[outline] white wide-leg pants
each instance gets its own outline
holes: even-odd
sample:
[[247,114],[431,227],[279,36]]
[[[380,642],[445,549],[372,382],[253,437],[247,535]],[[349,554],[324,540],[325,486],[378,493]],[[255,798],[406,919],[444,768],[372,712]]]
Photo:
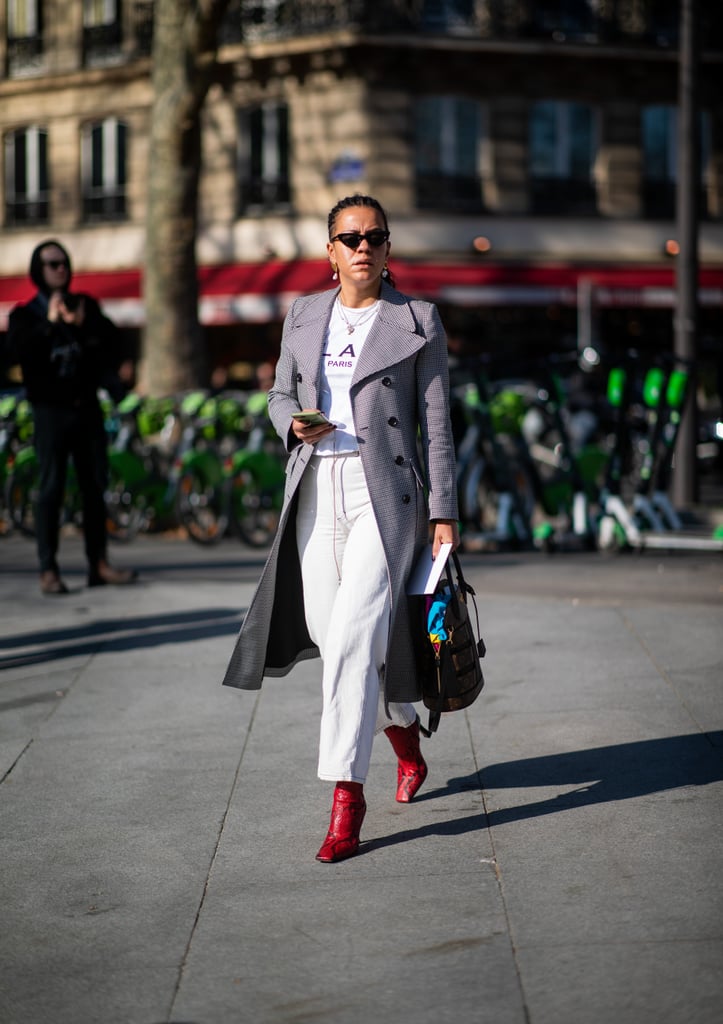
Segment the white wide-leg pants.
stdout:
[[311,638],[319,647],[322,660],[322,709],[318,771],[320,780],[366,782],[375,734],[393,724],[405,727],[414,723],[417,714],[412,704],[389,704],[391,719],[386,715],[380,677],[386,654],[390,615],[389,578],[382,543],[371,505],[360,456],[311,457],[300,487],[296,531],[303,583],[306,621]]

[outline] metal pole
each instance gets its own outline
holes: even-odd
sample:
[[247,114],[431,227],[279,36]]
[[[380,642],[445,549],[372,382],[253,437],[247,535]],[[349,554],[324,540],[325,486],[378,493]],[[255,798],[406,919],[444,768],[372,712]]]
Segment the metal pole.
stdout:
[[[676,264],[676,303],[674,319],[674,350],[676,355],[685,360],[695,360],[697,352],[698,290],[698,207],[700,187],[700,162],[697,65],[698,61],[698,0],[681,0],[678,99],[678,166],[676,204],[677,233],[680,249]],[[696,436],[697,432],[696,374],[694,365],[691,369],[688,397],[677,441],[672,489],[674,504],[680,507],[690,506],[697,500]]]
[[592,282],[588,277],[580,276],[577,282],[577,344],[578,354],[582,355],[593,343],[592,294]]

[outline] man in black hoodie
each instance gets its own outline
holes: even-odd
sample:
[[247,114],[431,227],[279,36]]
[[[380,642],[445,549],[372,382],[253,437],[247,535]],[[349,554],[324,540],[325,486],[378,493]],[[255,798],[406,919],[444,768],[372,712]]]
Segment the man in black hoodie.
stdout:
[[26,393],[34,411],[34,441],[40,472],[36,520],[41,592],[51,595],[68,593],[57,566],[60,514],[64,497],[68,459],[72,457],[82,498],[85,550],[89,566],[88,586],[131,583],[137,576],[130,570],[116,570],[108,564],[104,494],[107,472],[107,442],[97,390],[104,387],[116,401],[124,395],[124,387],[117,373],[123,357],[119,333],[91,296],[69,292],[72,273],[69,254],[56,240],[46,240],[33,250],[29,275],[39,291],[29,303],[15,307],[9,316],[7,346],[10,362],[20,364]]

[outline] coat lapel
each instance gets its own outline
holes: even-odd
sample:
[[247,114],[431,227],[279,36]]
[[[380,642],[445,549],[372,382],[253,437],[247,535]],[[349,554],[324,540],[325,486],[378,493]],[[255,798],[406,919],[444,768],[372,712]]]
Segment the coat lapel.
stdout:
[[424,337],[417,332],[417,324],[406,298],[383,282],[380,298],[380,309],[363,347],[352,381],[352,387],[356,386],[365,378],[407,358],[419,350],[425,343]]
[[[416,320],[405,297],[385,283],[382,283],[379,311],[363,347],[352,381],[354,387],[367,377],[407,358],[419,350],[425,343],[424,337],[418,333]],[[298,314],[293,325],[293,347],[299,371],[307,381],[313,381],[318,397],[320,390],[320,374],[322,353],[334,301],[339,289],[331,289],[311,297]]]
[[314,295],[304,306],[293,323],[293,349],[300,374],[307,381],[312,381],[315,388],[318,402],[320,393],[320,377],[322,353],[326,341],[327,331],[333,305],[338,289]]

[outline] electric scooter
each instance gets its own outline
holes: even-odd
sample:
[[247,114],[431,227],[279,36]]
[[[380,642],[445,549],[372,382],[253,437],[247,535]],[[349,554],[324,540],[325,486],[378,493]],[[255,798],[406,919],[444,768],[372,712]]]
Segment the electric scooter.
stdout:
[[[624,502],[621,488],[624,453],[630,442],[625,421],[631,404],[632,376],[627,366],[611,369],[608,380],[608,398],[616,412],[618,426],[602,502],[603,514],[598,525],[599,545],[603,550],[624,545],[636,549],[723,551],[723,536],[720,528],[710,536],[700,531],[685,528],[681,518],[668,496],[675,447],[690,382],[689,364],[677,357],[671,357],[669,371],[658,365],[649,368],[642,379],[642,399],[647,411],[647,435],[644,439],[642,459],[637,474],[631,508]],[[636,359],[636,353],[630,353],[630,360]]]
[[564,514],[564,524],[556,529],[548,520],[535,527],[535,544],[549,551],[594,550],[597,545],[597,532],[591,508],[593,494],[597,495],[598,487],[596,481],[606,457],[599,447],[593,444],[576,444],[564,413],[566,405],[565,388],[557,366],[573,360],[577,365],[578,355],[551,355],[536,363],[535,371],[540,387],[537,392],[544,400],[544,411],[556,441],[551,453],[533,437],[528,438],[530,456],[533,462],[547,463],[553,470],[552,476],[545,482],[540,479],[537,486],[538,500],[544,512],[549,515]]
[[504,444],[511,426],[513,435],[520,428],[510,425],[505,393],[492,394],[484,365],[488,360],[481,357],[464,363],[465,376],[472,378],[454,389],[455,408],[453,412],[462,422],[457,431],[456,446],[457,479],[463,547],[469,551],[530,548],[532,544],[531,512],[534,506],[533,486],[522,464]]

